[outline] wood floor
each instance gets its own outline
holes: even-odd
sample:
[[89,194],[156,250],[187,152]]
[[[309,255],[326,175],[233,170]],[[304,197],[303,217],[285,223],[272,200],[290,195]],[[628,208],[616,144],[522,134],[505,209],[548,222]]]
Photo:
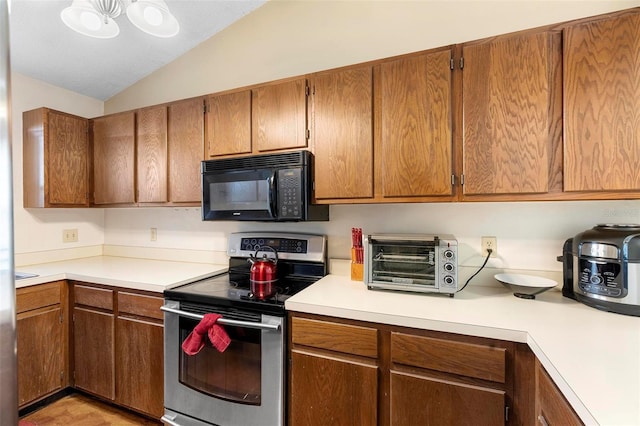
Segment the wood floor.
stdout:
[[117,408],[81,394],[72,394],[50,404],[21,418],[21,424],[25,424],[31,426],[70,426],[74,425],[91,426],[104,426],[115,425],[119,426],[150,425],[160,425],[161,423],[152,421],[143,417],[140,417],[130,412],[121,410]]

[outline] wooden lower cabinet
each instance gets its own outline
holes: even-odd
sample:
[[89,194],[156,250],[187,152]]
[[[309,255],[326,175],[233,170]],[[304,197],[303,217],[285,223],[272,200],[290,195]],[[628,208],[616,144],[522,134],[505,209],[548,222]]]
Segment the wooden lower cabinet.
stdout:
[[73,328],[74,387],[159,420],[163,413],[163,318],[160,308],[163,300],[161,295],[153,295],[117,288],[87,285],[75,282],[73,286],[74,314]]
[[66,327],[68,323],[65,313],[66,308],[64,295],[66,291],[66,287],[63,281],[16,289],[17,324],[18,392],[19,407],[22,408],[62,389],[67,386],[68,378],[68,369],[66,363],[66,356],[67,338]]
[[514,413],[507,418],[508,411],[516,406],[515,365],[517,343],[378,324],[308,314],[290,313],[289,422],[291,426],[312,425],[477,425],[533,424],[533,419],[526,421]]
[[543,426],[571,426],[584,425],[569,404],[539,361],[536,360],[535,374],[536,382],[536,414],[537,424]]
[[135,294],[118,292],[118,305],[119,313],[116,322],[115,379],[116,387],[115,402],[159,419],[163,414],[164,383],[163,328],[161,306],[163,302],[163,298]]
[[450,380],[437,379],[421,375],[391,370],[391,377],[391,425],[397,426],[410,425],[497,425],[505,423],[505,392],[491,388],[466,384]]
[[74,283],[73,288],[73,297],[74,301],[73,314],[73,331],[74,387],[110,400],[114,400],[114,328],[115,324],[114,309],[114,292],[110,289],[93,287]]
[[344,358],[326,355],[294,351],[291,355],[291,385],[295,392],[291,394],[291,406],[290,425],[342,425],[346,426],[355,425],[377,425],[378,366]]

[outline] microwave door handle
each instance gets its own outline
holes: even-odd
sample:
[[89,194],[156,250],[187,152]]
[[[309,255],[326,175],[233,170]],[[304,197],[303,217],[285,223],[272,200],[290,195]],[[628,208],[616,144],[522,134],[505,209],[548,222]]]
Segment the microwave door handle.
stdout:
[[[270,324],[255,322],[235,320],[223,318],[220,318],[215,322],[224,325],[236,326],[240,327],[272,331],[281,331],[281,326],[276,324]],[[201,320],[205,317],[202,315],[184,311],[164,306],[159,307],[162,311],[193,319],[197,320]]]
[[269,210],[269,213],[272,218],[276,218],[275,204],[274,206],[275,194],[275,171],[267,180],[268,185],[267,202]]

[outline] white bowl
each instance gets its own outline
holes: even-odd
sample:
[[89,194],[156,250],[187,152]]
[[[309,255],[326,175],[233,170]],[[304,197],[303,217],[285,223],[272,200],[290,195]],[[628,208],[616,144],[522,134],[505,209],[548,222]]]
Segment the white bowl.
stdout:
[[556,286],[558,283],[553,280],[538,276],[519,274],[508,274],[498,274],[494,275],[494,278],[499,281],[513,292],[514,296],[527,299],[535,299],[535,295],[539,294]]

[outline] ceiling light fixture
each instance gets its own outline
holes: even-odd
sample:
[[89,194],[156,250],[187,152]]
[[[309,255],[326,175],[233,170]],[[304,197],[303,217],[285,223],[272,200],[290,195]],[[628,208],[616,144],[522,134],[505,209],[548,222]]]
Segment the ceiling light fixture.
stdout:
[[170,12],[165,0],[73,0],[71,5],[61,12],[61,19],[68,27],[81,34],[97,38],[113,38],[119,34],[119,27],[115,20],[125,9],[128,19],[139,29],[154,36],[166,38],[175,36],[179,30],[179,25],[177,20]]

